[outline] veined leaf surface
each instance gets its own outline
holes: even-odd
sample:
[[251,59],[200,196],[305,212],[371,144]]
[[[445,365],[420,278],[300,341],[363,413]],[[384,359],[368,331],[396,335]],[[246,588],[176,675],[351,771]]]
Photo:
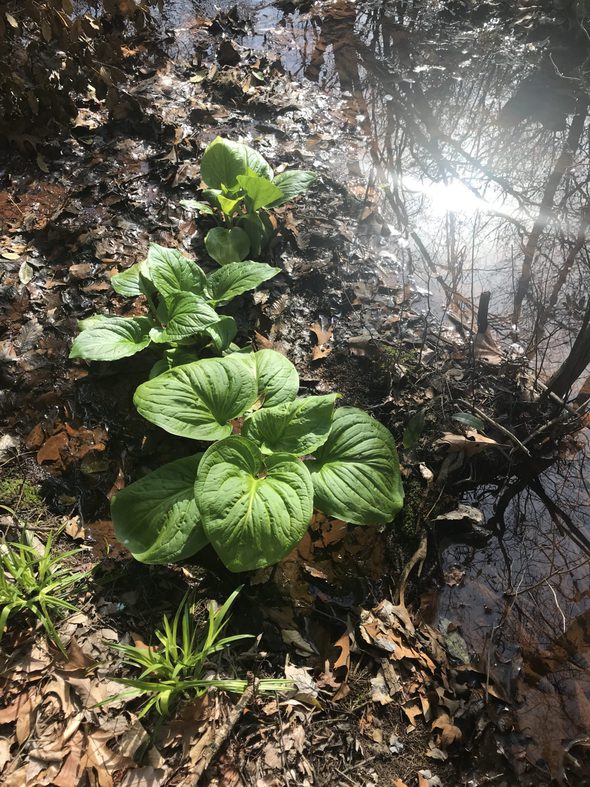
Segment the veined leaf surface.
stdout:
[[146,317],[136,317],[130,318],[113,317],[98,320],[86,328],[76,337],[69,354],[69,358],[83,358],[87,360],[94,360],[111,361],[134,355],[147,347],[151,341],[149,333],[153,325],[152,321]]
[[257,151],[245,144],[217,137],[205,150],[201,160],[201,177],[210,189],[220,189],[223,185],[230,191],[236,187],[238,175],[247,175],[248,168],[257,174],[272,180],[273,175],[271,167]]
[[301,456],[312,453],[326,442],[331,428],[335,402],[339,394],[302,398],[273,407],[265,407],[248,416],[244,424],[243,435],[256,443],[266,453],[285,452]]
[[140,286],[140,267],[141,263],[136,263],[120,273],[116,274],[111,277],[110,282],[113,288],[117,293],[126,297],[136,297],[143,293]]
[[277,207],[290,201],[298,195],[306,191],[314,181],[316,177],[315,173],[309,171],[297,170],[288,171],[288,169],[275,177],[274,183],[282,193],[276,200],[268,204],[269,207]]
[[198,295],[203,293],[206,283],[206,276],[199,266],[194,262],[183,256],[178,250],[163,247],[156,244],[151,244],[148,253],[148,264],[151,278],[157,289],[167,302],[174,295],[179,292],[190,292]]
[[335,411],[331,430],[327,440],[317,451],[314,460],[307,463],[311,473],[315,492],[315,506],[325,514],[355,524],[382,524],[391,521],[403,504],[403,491],[396,448],[392,435],[385,427],[368,414],[356,408],[344,407]]
[[243,437],[230,437],[209,448],[201,461],[194,490],[198,507],[206,534],[226,566],[233,572],[252,570],[275,563],[287,554],[301,539],[306,531],[313,512],[313,487],[309,473],[304,464],[288,454],[276,454],[263,460],[263,456],[255,444]]
[[269,280],[280,272],[279,268],[270,266],[266,264],[247,260],[227,264],[215,271],[207,277],[207,285],[214,305],[223,305],[235,297],[255,288],[265,281]]
[[167,305],[167,324],[163,330],[156,329],[151,332],[152,340],[156,343],[164,343],[177,342],[191,337],[205,330],[210,326],[219,321],[219,316],[201,297],[190,292],[176,292],[170,295]]
[[254,364],[258,390],[258,395],[263,407],[272,407],[287,401],[291,401],[296,398],[299,387],[299,378],[296,368],[283,354],[271,349],[263,349],[249,355],[243,356],[246,361]]
[[240,354],[233,354],[222,358],[205,359],[174,368],[139,386],[134,397],[135,406],[143,417],[173,434],[199,440],[211,441],[230,436],[232,429],[229,421],[240,416],[255,403],[258,394],[255,374],[251,363],[245,362]]
[[209,541],[200,522],[194,495],[194,486],[201,453],[166,464],[116,493],[111,504],[111,512],[116,536],[129,550],[138,561],[150,564],[164,564],[184,559],[198,552]]

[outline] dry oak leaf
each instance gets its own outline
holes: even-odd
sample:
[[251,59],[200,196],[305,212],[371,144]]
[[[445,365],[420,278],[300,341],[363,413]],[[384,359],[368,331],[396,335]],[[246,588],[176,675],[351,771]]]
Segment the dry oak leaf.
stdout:
[[457,434],[445,432],[441,438],[436,442],[448,445],[449,453],[453,453],[464,452],[466,456],[471,456],[481,452],[484,448],[499,445],[496,441],[481,434],[473,429],[468,429],[465,434]]
[[432,730],[440,730],[438,742],[438,746],[444,750],[453,743],[461,739],[462,737],[462,732],[457,726],[453,724],[448,714],[442,714],[432,723]]

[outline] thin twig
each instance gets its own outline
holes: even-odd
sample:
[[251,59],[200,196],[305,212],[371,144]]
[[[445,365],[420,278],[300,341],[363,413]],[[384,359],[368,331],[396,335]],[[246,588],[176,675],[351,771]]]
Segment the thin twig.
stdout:
[[508,429],[497,422],[484,412],[471,403],[461,399],[456,399],[454,402],[469,408],[477,414],[481,418],[486,421],[516,444],[515,445],[528,456],[532,456],[529,451],[523,443],[511,432]]

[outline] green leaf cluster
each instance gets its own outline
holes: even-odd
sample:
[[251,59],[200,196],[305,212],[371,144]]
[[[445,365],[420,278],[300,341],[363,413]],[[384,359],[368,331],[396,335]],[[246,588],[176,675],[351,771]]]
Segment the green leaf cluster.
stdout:
[[142,563],[166,563],[189,557],[209,542],[230,571],[246,571],[277,563],[303,538],[315,509],[354,524],[383,524],[391,521],[404,503],[396,446],[388,430],[368,414],[354,407],[334,408],[339,394],[298,398],[299,380],[295,367],[281,354],[270,349],[248,354],[234,353],[221,358],[205,359],[175,367],[139,386],[133,399],[141,416],[173,434],[213,443],[205,452],[171,462],[117,493],[111,504],[116,535]]
[[[108,704],[122,698],[147,697],[137,717],[141,718],[153,708],[161,715],[167,715],[181,697],[199,698],[210,688],[215,687],[231,692],[242,693],[248,685],[247,680],[233,679],[205,678],[211,659],[241,640],[250,638],[254,635],[221,636],[228,621],[228,612],[240,589],[234,591],[222,606],[216,610],[211,603],[208,610],[208,625],[202,630],[195,626],[187,596],[182,600],[172,620],[164,615],[162,628],[155,631],[158,646],[148,648],[117,644],[110,646],[122,654],[123,664],[142,670],[138,678],[121,678],[113,676],[114,680],[125,685],[128,689],[103,701],[99,705]],[[277,679],[261,679],[256,687],[263,692],[275,692],[292,687],[289,681]]]
[[115,292],[126,297],[145,296],[149,311],[147,316],[124,317],[105,315],[97,315],[81,322],[80,331],[71,348],[70,357],[96,361],[112,361],[132,356],[150,346],[161,346],[162,358],[155,366],[152,373],[156,374],[178,365],[197,358],[206,350],[214,354],[222,353],[229,348],[237,332],[237,325],[231,316],[219,314],[216,309],[225,305],[237,296],[255,288],[276,275],[280,270],[263,263],[247,260],[232,263],[207,275],[193,260],[184,257],[178,250],[150,244],[147,259],[112,277],[111,282]]
[[180,202],[185,208],[216,217],[220,225],[208,231],[205,240],[207,252],[221,267],[250,257],[258,257],[272,237],[275,230],[267,212],[284,204],[307,190],[316,178],[314,173],[301,170],[286,170],[275,176],[268,162],[255,150],[245,144],[217,137],[206,149],[201,160],[201,177],[207,188],[202,191],[203,200],[185,200]]
[[[52,551],[54,539],[60,532],[49,534],[41,552],[32,546],[26,530],[23,529],[21,541],[9,542],[4,539],[0,540],[0,640],[5,630],[9,619],[12,615],[27,614],[34,616],[57,646],[65,653],[64,647],[57,632],[55,620],[64,612],[78,612],[79,610],[67,600],[74,585],[78,584],[87,577],[89,572],[85,571],[74,572],[68,564],[68,558],[83,551],[79,548],[53,556]],[[13,514],[7,507],[0,506]]]

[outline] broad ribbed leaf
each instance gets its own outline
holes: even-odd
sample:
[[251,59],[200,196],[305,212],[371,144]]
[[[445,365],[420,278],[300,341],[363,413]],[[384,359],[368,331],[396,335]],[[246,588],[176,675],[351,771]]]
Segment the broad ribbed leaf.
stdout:
[[201,460],[195,486],[197,505],[206,534],[227,568],[235,572],[252,570],[275,563],[287,554],[301,539],[306,531],[313,512],[313,487],[309,473],[304,464],[288,454],[276,454],[263,461],[263,456],[255,444],[243,437],[231,437],[210,447]]
[[151,334],[153,342],[160,343],[177,342],[192,337],[205,330],[210,326],[219,321],[219,315],[200,297],[190,292],[179,292],[170,295],[167,306],[167,324],[163,330],[154,329]]
[[116,493],[111,503],[111,512],[116,536],[129,550],[138,561],[150,564],[164,564],[184,559],[194,554],[206,545],[208,541],[200,521],[194,494],[194,486],[201,453],[166,464]]
[[293,170],[295,171],[285,171],[276,176],[274,183],[282,192],[281,197],[269,204],[269,207],[277,207],[291,200],[298,195],[306,191],[317,177],[313,172]]
[[222,185],[230,189],[236,185],[238,175],[246,173],[247,166],[245,153],[242,146],[237,143],[217,137],[208,145],[203,154],[200,167],[202,179],[210,189],[221,189]]
[[215,227],[206,234],[205,241],[205,245],[208,253],[218,264],[223,265],[244,260],[250,249],[250,240],[246,232],[240,228],[226,229],[219,227]]
[[142,290],[140,284],[140,263],[135,263],[122,272],[111,277],[111,284],[113,288],[117,293],[126,297],[136,297],[142,294]]
[[148,253],[148,264],[151,278],[157,289],[167,302],[174,295],[179,292],[190,292],[198,295],[203,293],[206,283],[206,277],[204,273],[196,263],[186,258],[177,250],[163,247],[156,244],[151,244]]
[[255,288],[278,274],[281,269],[262,263],[247,260],[240,262],[236,262],[227,264],[215,271],[207,277],[207,285],[214,305],[221,305],[226,303],[237,296]]
[[76,338],[72,346],[69,357],[90,360],[112,361],[131,356],[139,352],[148,346],[151,341],[149,333],[153,323],[149,318],[143,317],[123,318],[119,316],[106,319],[102,319],[85,328]]
[[256,211],[279,200],[283,197],[283,192],[270,180],[259,175],[250,174],[238,176],[237,180],[240,187],[246,194],[251,202],[252,210]]
[[264,349],[243,357],[254,363],[259,396],[263,407],[273,407],[284,402],[291,401],[296,398],[299,387],[299,378],[296,368],[285,356],[278,352],[270,349]]
[[227,349],[237,334],[237,325],[235,319],[230,316],[224,315],[219,317],[217,322],[207,327],[206,332],[211,338],[215,349],[220,353]]
[[236,187],[238,175],[247,175],[248,169],[270,180],[274,177],[269,165],[259,153],[245,144],[217,137],[206,149],[201,160],[201,176],[204,182],[212,189],[220,189],[223,185],[231,191]]
[[265,407],[248,416],[244,424],[243,434],[260,446],[264,453],[285,452],[301,456],[312,453],[326,442],[331,428],[335,401],[339,394],[302,398],[273,407]]
[[345,407],[337,409],[334,414],[332,428],[326,442],[317,450],[315,460],[308,463],[315,489],[315,507],[327,515],[355,524],[383,524],[392,520],[403,504],[403,491],[396,448],[392,435],[385,427],[365,412],[356,408]]
[[222,358],[206,359],[174,368],[139,386],[134,397],[134,403],[139,413],[148,420],[173,434],[199,440],[212,441],[228,437],[232,430],[229,421],[240,416],[256,402],[257,394],[256,378],[251,363],[244,362],[242,355],[233,354]]

